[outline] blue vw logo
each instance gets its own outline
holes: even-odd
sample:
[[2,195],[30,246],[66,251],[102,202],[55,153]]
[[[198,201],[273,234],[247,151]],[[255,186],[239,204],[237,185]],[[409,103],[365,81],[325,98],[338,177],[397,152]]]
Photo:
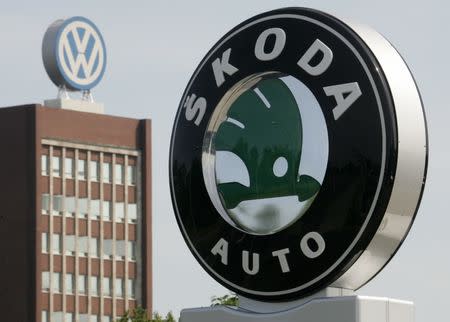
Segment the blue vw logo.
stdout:
[[50,77],[56,85],[65,87],[70,90],[89,90],[99,83],[102,77],[106,66],[106,48],[102,37],[97,27],[89,20],[83,17],[74,17],[69,19],[56,21],[48,30],[44,38],[43,49],[44,64]]

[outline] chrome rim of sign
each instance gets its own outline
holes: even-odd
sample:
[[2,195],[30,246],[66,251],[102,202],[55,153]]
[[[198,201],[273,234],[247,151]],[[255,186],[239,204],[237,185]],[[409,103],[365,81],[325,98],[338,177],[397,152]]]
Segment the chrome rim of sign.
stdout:
[[368,27],[346,23],[326,13],[304,8],[285,8],[257,15],[232,29],[212,48],[197,68],[184,93],[177,114],[172,135],[169,166],[171,194],[177,220],[188,247],[205,270],[224,286],[244,296],[265,301],[295,300],[329,286],[357,289],[376,275],[393,256],[407,235],[418,209],[425,184],[428,150],[426,122],[420,96],[413,77],[402,58],[387,40]]
[[105,71],[106,65],[106,47],[102,36],[99,30],[93,22],[86,18],[82,17],[73,17],[68,19],[55,21],[47,30],[44,36],[42,51],[43,59],[45,68],[49,76],[55,85],[74,91],[78,91],[89,90],[96,86],[101,80]]

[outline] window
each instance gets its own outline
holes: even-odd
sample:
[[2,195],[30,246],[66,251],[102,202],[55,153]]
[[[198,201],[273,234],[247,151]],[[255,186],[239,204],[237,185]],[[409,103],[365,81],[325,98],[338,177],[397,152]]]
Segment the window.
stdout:
[[128,165],[127,168],[127,184],[130,185],[136,185],[136,166]]
[[98,295],[99,293],[99,280],[97,276],[90,276],[90,293],[93,295]]
[[53,176],[58,177],[62,176],[61,175],[61,158],[59,157],[53,156],[52,159],[52,170]]
[[44,232],[41,237],[41,243],[42,253],[48,253],[49,251],[49,234]]
[[[79,314],[78,317],[79,320],[77,321],[82,322],[91,322],[90,317],[90,315],[86,314]],[[96,320],[95,322],[97,322]]]
[[48,315],[48,311],[43,310],[41,313],[41,322],[49,322]]
[[41,155],[41,175],[46,176],[50,175],[49,174],[49,159],[47,155]]
[[80,314],[79,315],[79,322],[99,322],[98,320],[98,316],[96,315]]
[[135,280],[133,279],[127,279],[127,293],[129,298],[134,298],[135,296]]
[[94,219],[99,219],[100,217],[100,200],[91,200],[91,218]]
[[91,256],[95,257],[99,257],[98,239],[94,238],[90,238],[90,252]]
[[136,260],[136,242],[134,241],[127,241],[128,249],[128,255],[129,259],[134,260]]
[[41,206],[42,210],[42,214],[48,214],[50,209],[50,198],[49,194],[43,194],[42,197],[41,201],[42,205]]
[[65,249],[66,255],[75,255],[76,249],[75,235],[65,235]]
[[88,238],[87,236],[78,237],[79,254],[82,256],[88,256]]
[[49,291],[50,287],[50,273],[48,272],[42,272],[42,290],[47,291]]
[[63,196],[59,195],[54,195],[53,198],[53,214],[56,215],[60,215],[63,210]]
[[115,164],[115,183],[118,184],[123,184],[124,182],[124,165],[120,164]]
[[61,292],[61,274],[59,273],[53,272],[52,277],[52,286],[53,292]]
[[124,240],[117,240],[116,243],[116,258],[119,259],[125,259],[126,243],[126,241]]
[[81,294],[86,294],[86,282],[87,284],[86,276],[84,275],[78,275],[78,279],[77,283],[78,293]]
[[113,205],[115,206],[115,221],[119,222],[123,222],[124,221],[125,213],[125,204],[122,202],[117,202]]
[[99,181],[99,163],[96,161],[90,161],[90,179],[93,181]]
[[75,212],[76,205],[76,201],[75,197],[65,197],[65,206],[66,214],[71,217],[72,216],[74,216]]
[[102,316],[101,322],[111,322],[111,317],[109,316]]
[[111,183],[112,173],[112,168],[111,163],[103,163],[102,165],[103,181],[106,183]]
[[102,284],[102,294],[105,296],[111,296],[112,294],[112,282],[111,278],[107,277],[103,277]]
[[129,204],[128,205],[128,221],[131,223],[136,223],[137,221],[137,204],[133,203]]
[[115,291],[115,295],[118,297],[123,297],[124,295],[124,286],[123,279],[121,278],[116,278],[115,281],[115,286],[114,284]]
[[86,175],[87,171],[86,166],[86,161],[84,160],[78,160],[77,171],[78,179],[81,180],[86,180]]
[[65,177],[70,179],[74,177],[74,159],[70,158],[65,158],[64,164],[65,166],[64,173],[65,171]]
[[103,252],[104,258],[108,259],[112,257],[113,253],[113,240],[109,239],[103,241]]
[[64,322],[73,322],[73,313],[68,313],[70,312],[66,313],[65,314],[65,318]]
[[78,206],[79,218],[87,218],[88,210],[88,199],[84,198],[80,198],[82,199],[78,199]]
[[62,247],[61,242],[61,235],[57,234],[53,234],[52,237],[52,249],[55,254],[60,254],[61,252]]
[[112,220],[112,216],[111,203],[110,201],[104,201],[103,204],[103,220],[111,221]]
[[74,286],[75,282],[74,280],[75,278],[73,274],[67,273],[65,276],[65,289],[66,293],[73,294],[74,292]]
[[53,312],[52,315],[51,322],[66,322],[62,319],[64,318],[63,312]]

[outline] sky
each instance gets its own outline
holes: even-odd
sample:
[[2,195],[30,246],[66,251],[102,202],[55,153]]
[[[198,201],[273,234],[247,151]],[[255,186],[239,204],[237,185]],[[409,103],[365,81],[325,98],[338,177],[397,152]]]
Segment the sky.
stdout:
[[441,0],[415,1],[358,0],[302,1],[269,1],[265,0],[227,1],[76,1],[70,2],[42,0],[38,1],[3,1],[0,7],[0,107],[32,103],[42,103],[44,99],[55,98],[58,91],[46,75],[41,59],[41,40],[48,25],[57,19],[80,15],[93,20],[102,32],[108,51],[108,63],[104,79],[93,91],[95,101],[104,102],[107,114],[137,118],[151,118],[153,125],[153,159],[154,283],[154,309],[164,314],[170,310],[178,314],[182,308],[209,306],[211,296],[227,294],[226,290],[205,273],[186,247],[176,223],[169,194],[168,161],[171,130],[182,93],[197,65],[217,40],[237,24],[254,15],[272,9],[289,6],[303,6],[319,9],[340,17],[366,24],[376,29],[391,41],[405,59],[414,75],[423,98],[428,121],[430,152],[427,185],[417,218],[408,237],[392,261],[374,280],[359,290],[357,294],[389,297],[414,301],[416,306],[416,322],[449,321],[448,303],[450,299],[450,256],[448,250],[450,243],[450,207],[448,202],[450,153],[448,147],[450,109],[447,105],[450,68],[448,57],[450,50],[450,6],[448,1]]

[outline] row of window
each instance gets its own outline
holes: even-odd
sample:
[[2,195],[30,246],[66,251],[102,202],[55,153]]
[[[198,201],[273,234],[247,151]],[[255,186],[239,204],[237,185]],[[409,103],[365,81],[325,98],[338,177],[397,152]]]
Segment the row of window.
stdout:
[[[100,258],[100,254],[106,259],[110,259],[114,257],[113,246],[115,246],[115,260],[124,260],[127,251],[128,259],[133,261],[136,260],[136,241],[115,240],[107,239],[103,240],[103,251],[99,248],[100,240],[96,238],[85,236],[80,236],[76,237],[75,235],[64,235],[65,249],[65,255],[74,256],[78,248],[78,255],[87,257],[90,253],[91,257]],[[45,232],[42,235],[42,239],[41,243],[42,253],[49,253],[51,247],[54,254],[62,254],[62,235],[58,234],[52,234],[50,239],[50,234]]]
[[[71,179],[75,178],[75,174],[79,180],[87,180],[87,161],[79,159],[76,166],[74,158],[64,158],[64,173],[66,178]],[[97,161],[89,161],[90,171],[90,181],[100,182],[100,176],[102,174],[103,182],[108,183],[112,183],[112,163],[103,162],[100,169],[100,163]],[[125,173],[124,165],[120,164],[115,164],[115,184],[124,184],[126,178],[127,185],[136,185],[136,166],[128,165]],[[52,167],[51,171],[54,177],[62,177],[62,158],[57,156],[52,156]],[[41,155],[41,174],[44,176],[49,176],[50,172],[50,158],[46,155]]]
[[64,277],[61,273],[53,272],[51,275],[50,272],[42,272],[42,290],[47,292],[50,291],[50,274],[52,281],[52,291],[55,293],[62,293],[62,279],[64,278],[64,286],[66,294],[75,294],[75,287],[77,287],[77,294],[84,295],[88,293],[88,280],[89,282],[89,294],[95,296],[101,295],[111,297],[114,291],[115,297],[123,298],[125,295],[125,286],[127,289],[128,298],[135,299],[135,293],[136,283],[134,279],[126,279],[126,283],[124,278],[116,278],[114,283],[112,277],[104,277],[101,279],[97,276],[78,275],[77,285],[75,286],[75,274],[65,274]]
[[[50,210],[52,210],[52,214],[58,216],[65,212],[66,216],[70,217],[74,217],[77,212],[79,218],[87,219],[89,212],[90,214],[90,219],[99,220],[102,212],[103,220],[112,221],[113,217],[113,206],[114,208],[114,213],[116,222],[124,222],[125,218],[125,210],[127,210],[128,221],[130,223],[136,223],[137,219],[137,203],[128,203],[126,208],[125,202],[118,202],[104,201],[84,198],[80,198],[58,195],[54,195],[52,199],[52,209],[50,209],[50,194],[42,194],[42,214],[49,214]],[[101,204],[103,204],[103,208],[101,211]],[[90,212],[88,210],[90,205]]]
[[[41,317],[42,322],[74,322],[74,320],[75,314],[69,312],[65,313],[61,312],[55,312],[52,314],[52,318],[50,320],[50,315],[48,311],[42,311],[42,319]],[[78,316],[78,320],[75,322],[112,322],[112,318],[109,316],[102,316],[83,314],[79,314]]]

